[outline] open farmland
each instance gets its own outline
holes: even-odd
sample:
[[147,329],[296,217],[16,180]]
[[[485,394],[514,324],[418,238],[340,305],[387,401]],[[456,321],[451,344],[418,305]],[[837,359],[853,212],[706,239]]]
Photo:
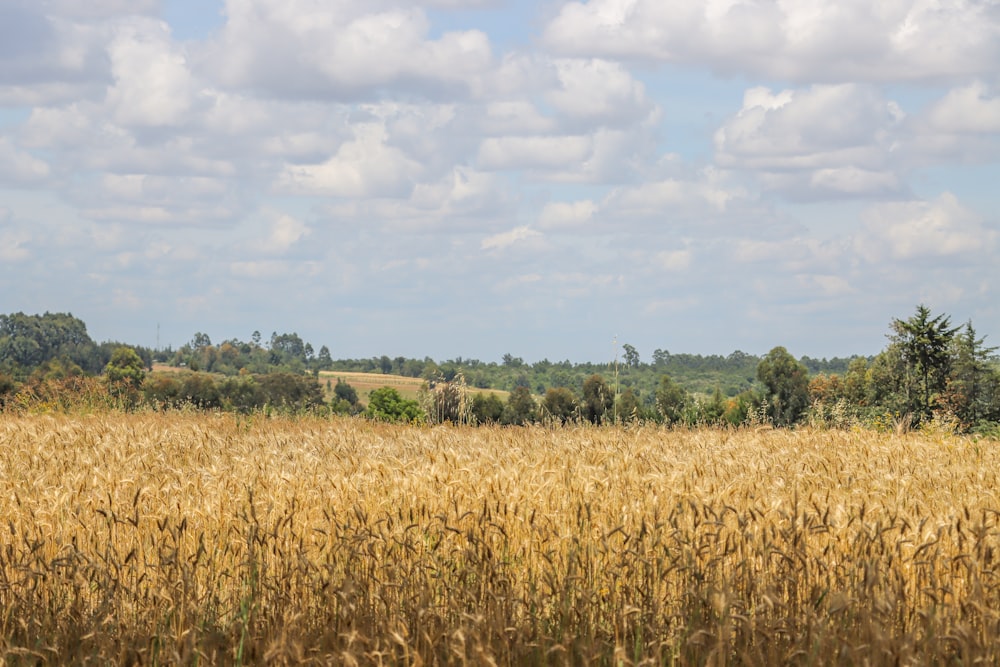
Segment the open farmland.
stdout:
[[[421,388],[427,384],[424,379],[396,375],[375,373],[348,371],[321,371],[319,375],[320,381],[324,385],[328,381],[335,385],[338,378],[354,387],[362,401],[366,403],[372,391],[384,387],[391,387],[396,389],[404,398],[413,399],[417,398]],[[510,392],[498,390],[468,387],[469,393],[493,393],[506,400]]]
[[229,414],[106,414],[80,416],[0,414],[0,658],[8,664],[126,663],[463,663],[854,664],[996,663],[1000,658],[1000,582],[997,571],[1000,450],[996,443],[944,435],[822,431],[406,427],[350,420],[240,418]]

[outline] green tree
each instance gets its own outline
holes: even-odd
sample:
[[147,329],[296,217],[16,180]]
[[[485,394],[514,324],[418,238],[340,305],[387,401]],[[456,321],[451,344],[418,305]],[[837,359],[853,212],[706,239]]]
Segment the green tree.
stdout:
[[640,363],[640,357],[635,347],[627,343],[623,345],[624,359],[625,365],[628,367],[637,367]]
[[521,425],[535,421],[537,417],[537,405],[528,388],[523,386],[513,388],[510,394],[502,416],[502,423],[509,425]]
[[420,422],[424,420],[425,416],[417,401],[403,398],[395,388],[389,387],[383,387],[370,392],[368,406],[364,412],[365,416],[376,420],[392,422]]
[[112,354],[111,358],[105,368],[105,376],[111,394],[126,401],[129,406],[134,405],[138,397],[138,393],[143,383],[145,376],[145,366],[141,358],[133,348],[123,346],[116,349]]
[[359,400],[357,392],[354,387],[346,382],[342,378],[338,378],[336,386],[334,388],[334,395],[336,399],[343,401],[352,406],[357,405]]
[[687,392],[681,387],[672,381],[668,375],[662,375],[656,393],[655,401],[657,411],[667,425],[680,422],[683,418],[685,408],[690,399]]
[[970,320],[953,340],[951,371],[948,377],[943,397],[944,406],[957,418],[964,428],[969,429],[987,419],[994,419],[997,412],[994,390],[998,383],[997,371],[989,365],[998,347],[986,347],[984,338],[979,338]]
[[893,332],[890,336],[891,343],[899,347],[906,370],[907,380],[904,385],[907,392],[907,401],[914,409],[919,421],[930,418],[933,410],[935,395],[945,389],[951,358],[951,343],[959,327],[951,327],[949,318],[943,314],[932,317],[930,310],[922,304],[917,307],[915,314],[906,320],[894,319],[891,324]]
[[324,344],[320,349],[316,361],[316,367],[320,370],[328,370],[333,367],[333,362],[329,348]]
[[772,349],[759,363],[757,369],[757,378],[765,387],[769,410],[769,415],[775,424],[781,426],[794,424],[799,420],[809,406],[809,385],[808,370],[783,347],[779,346]]
[[565,387],[552,387],[547,390],[542,402],[542,407],[546,415],[550,418],[558,421],[563,424],[572,419],[577,409],[576,397],[570,389]]
[[191,405],[200,409],[216,409],[222,406],[220,391],[213,377],[206,373],[190,373],[183,381],[180,392],[181,398]]
[[614,408],[614,394],[602,376],[594,373],[584,381],[582,392],[582,409],[584,418],[595,424],[600,424]]
[[473,395],[471,403],[472,419],[479,424],[483,424],[500,423],[504,410],[504,402],[498,395],[492,392],[478,392]]
[[621,393],[618,399],[615,411],[620,422],[632,422],[643,418],[643,411],[639,398],[630,386]]

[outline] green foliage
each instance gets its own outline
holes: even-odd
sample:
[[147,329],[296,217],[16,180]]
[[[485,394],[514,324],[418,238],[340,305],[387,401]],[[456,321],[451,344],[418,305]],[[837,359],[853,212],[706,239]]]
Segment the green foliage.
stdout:
[[949,318],[943,314],[932,317],[929,308],[919,304],[914,315],[906,320],[893,319],[892,324],[893,335],[889,336],[893,345],[898,347],[905,368],[904,385],[907,395],[908,406],[921,422],[931,418],[937,394],[945,389],[951,362],[951,344],[958,328],[951,328]]
[[682,421],[686,405],[690,402],[689,394],[681,387],[674,383],[668,375],[662,375],[655,396],[656,410],[664,422],[668,424],[674,424]]
[[808,370],[782,347],[778,346],[772,349],[757,366],[757,378],[764,385],[769,406],[769,414],[775,425],[786,426],[796,423],[809,406],[809,387]]
[[600,424],[610,415],[614,407],[614,393],[601,375],[593,374],[584,381],[582,391],[582,412],[585,419],[595,424]]
[[18,384],[13,377],[1,371],[0,372],[0,408],[5,407],[9,398],[13,396],[18,387]]
[[389,387],[382,387],[371,392],[368,405],[363,414],[370,418],[382,421],[415,423],[424,421],[425,416],[417,401],[403,398],[395,388]]
[[643,419],[645,415],[638,397],[635,393],[632,388],[627,388],[619,395],[615,408],[615,412],[619,421],[626,423]]
[[492,392],[478,392],[473,395],[471,405],[472,418],[476,424],[493,424],[500,423],[504,410],[504,402],[498,395]]
[[565,387],[555,387],[547,390],[542,402],[542,408],[545,415],[550,419],[562,424],[564,424],[569,421],[575,416],[578,407],[575,394],[569,389]]
[[21,312],[8,315],[0,315],[0,366],[11,375],[25,377],[37,367],[52,359],[60,358],[93,374],[101,372],[107,360],[103,359],[98,346],[90,339],[84,323],[70,314],[56,313],[46,313],[42,315],[27,315]]
[[119,347],[114,352],[105,368],[105,375],[109,392],[113,396],[125,402],[126,407],[134,405],[138,399],[140,390],[145,377],[145,366],[140,356],[131,347]]
[[501,419],[502,423],[508,425],[522,425],[533,422],[537,420],[537,405],[529,389],[523,386],[521,387],[516,387],[510,394]]

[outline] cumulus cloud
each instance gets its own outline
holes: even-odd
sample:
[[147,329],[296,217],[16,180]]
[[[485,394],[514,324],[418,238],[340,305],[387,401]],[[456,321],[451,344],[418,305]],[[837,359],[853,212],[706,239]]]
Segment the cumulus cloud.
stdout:
[[643,120],[652,110],[653,106],[647,98],[644,85],[634,79],[621,64],[598,59],[559,59],[554,62],[560,86],[548,93],[546,97],[551,107],[571,118],[579,118],[608,125],[630,124]]
[[29,259],[31,255],[26,245],[31,242],[31,237],[27,230],[22,229],[15,225],[13,213],[9,209],[0,207],[0,260],[13,263]]
[[593,217],[598,210],[597,204],[589,199],[572,202],[552,202],[545,205],[539,215],[539,226],[545,229],[573,229],[585,226]]
[[286,165],[280,181],[281,190],[297,194],[343,197],[404,196],[412,190],[414,182],[422,170],[421,165],[396,147],[388,145],[385,124],[380,122],[355,123],[353,128],[354,138],[341,146],[336,153],[323,163],[307,165]]
[[721,166],[756,171],[765,187],[798,196],[861,196],[896,192],[900,183],[893,172],[896,149],[900,146],[901,126],[905,116],[898,104],[887,100],[872,86],[853,84],[817,85],[804,89],[775,92],[761,86],[745,92],[742,108],[715,132],[716,159]]
[[482,240],[480,248],[484,250],[501,250],[518,243],[529,241],[540,238],[541,234],[527,226],[520,226],[508,231],[488,237]]
[[491,46],[485,33],[475,30],[448,32],[435,39],[429,38],[430,26],[424,10],[399,3],[318,2],[314,0],[226,0],[227,22],[217,38],[206,48],[201,61],[204,67],[227,86],[252,88],[271,95],[327,99],[374,99],[385,86],[409,86],[416,90],[468,91],[475,79],[492,64]]
[[48,163],[26,151],[18,149],[7,137],[0,136],[0,185],[30,186],[39,184],[45,181],[51,173],[51,169]]
[[855,241],[855,251],[870,262],[882,262],[918,260],[949,260],[959,262],[983,260],[991,256],[996,247],[998,231],[994,226],[987,225],[981,216],[961,204],[953,194],[946,192],[932,201],[898,202],[879,204],[868,209],[863,216],[865,228]]
[[109,90],[107,100],[113,111],[115,119],[123,125],[146,125],[150,126],[175,125],[184,120],[193,102],[193,81],[184,55],[171,41],[169,27],[163,22],[150,19],[136,19],[121,25],[108,49],[115,83]]
[[551,49],[561,54],[696,64],[723,71],[794,81],[932,81],[943,78],[988,73],[1000,58],[1000,17],[989,0],[908,0],[892,3],[873,3],[866,0],[847,0],[835,3],[795,0],[737,2],[733,0],[714,0],[702,3],[667,4],[656,0],[592,0],[566,3],[545,28],[542,41]]
[[939,101],[933,105],[928,114],[928,120],[932,127],[940,131],[952,133],[968,133],[981,134],[1000,133],[1000,92],[989,88],[983,81],[976,81],[968,85],[951,90]]

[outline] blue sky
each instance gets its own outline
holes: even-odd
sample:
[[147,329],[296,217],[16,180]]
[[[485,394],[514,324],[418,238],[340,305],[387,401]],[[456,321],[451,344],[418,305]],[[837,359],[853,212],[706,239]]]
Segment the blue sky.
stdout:
[[919,302],[973,324],[994,343],[1000,334],[997,251],[1000,240],[1000,6],[986,0],[843,0],[716,0],[683,4],[656,1],[344,0],[5,0],[0,11],[0,312],[71,312],[86,321],[93,337],[146,344],[183,344],[198,330],[217,340],[292,331],[339,357],[402,356],[606,360],[615,341],[633,344],[647,360],[655,349],[696,353],[765,352],[777,344],[814,357],[875,353],[883,347],[890,318],[908,316]]

